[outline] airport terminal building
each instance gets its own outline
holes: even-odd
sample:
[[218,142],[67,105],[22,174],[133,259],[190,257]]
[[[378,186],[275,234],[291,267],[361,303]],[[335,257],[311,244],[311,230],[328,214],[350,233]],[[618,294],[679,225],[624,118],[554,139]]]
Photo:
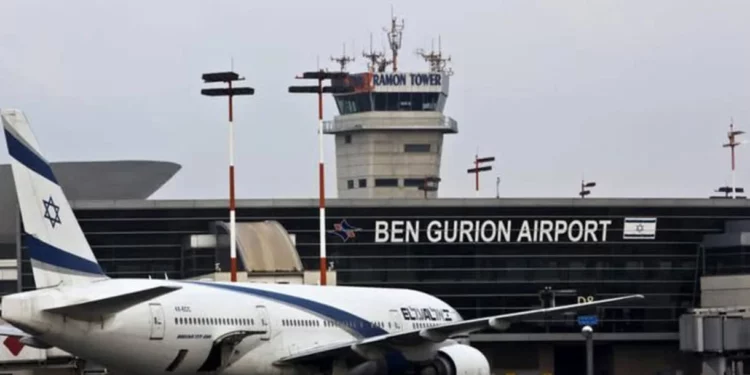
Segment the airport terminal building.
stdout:
[[[750,204],[746,200],[706,199],[330,199],[327,205],[327,251],[337,285],[411,288],[430,293],[452,304],[465,319],[576,301],[638,293],[646,295],[646,300],[622,306],[599,308],[595,331],[597,373],[697,373],[701,360],[679,351],[679,317],[689,308],[701,306],[701,276],[747,273],[750,266],[741,238],[746,229]],[[226,241],[227,204],[225,200],[165,201],[144,199],[156,189],[176,172],[179,166],[156,162],[139,166],[144,170],[156,168],[138,192],[120,191],[123,196],[87,197],[90,192],[75,189],[76,178],[66,178],[61,166],[53,166],[66,190],[71,192],[74,210],[103,268],[111,277],[194,278],[229,269]],[[472,336],[472,343],[484,351],[497,373],[521,373],[580,374],[585,370],[583,343],[575,315],[515,323],[504,332],[482,332]],[[279,224],[292,236],[299,259],[272,271],[290,273],[318,269],[318,200],[297,200],[241,200],[237,201],[238,238],[242,240],[242,223],[270,222]],[[3,246],[3,293],[34,288],[30,265],[23,244],[23,230],[12,204],[5,206]],[[253,275],[259,262],[252,259],[253,241],[238,242],[242,270]],[[114,162],[108,166],[113,172],[134,167]],[[12,185],[2,193],[3,202],[12,202]],[[212,237],[218,241],[200,241]]]
[[[336,137],[337,199],[327,199],[326,246],[332,281],[337,285],[409,288],[432,294],[455,307],[464,319],[638,293],[647,297],[641,301],[584,312],[597,318],[594,331],[596,375],[699,374],[706,359],[681,350],[682,315],[689,309],[706,306],[706,276],[746,275],[750,270],[747,247],[750,243],[750,201],[725,199],[441,199],[431,182],[439,181],[443,136],[458,133],[458,121],[442,114],[448,95],[450,73],[432,70],[428,73],[365,73],[351,76],[345,84],[355,86],[352,93],[335,95],[340,114],[323,129]],[[51,163],[101,266],[110,277],[188,279],[217,278],[229,269],[227,200],[151,200],[147,199],[181,168],[175,163],[149,161]],[[237,205],[237,247],[242,272],[237,279],[270,282],[317,282],[319,255],[318,199],[279,200],[238,200]],[[470,342],[485,353],[495,374],[579,375],[585,372],[585,350],[577,313],[512,323],[505,331],[478,332]],[[35,288],[9,166],[0,166],[0,294]],[[6,340],[0,348],[0,367],[22,359],[29,365],[55,360],[69,365],[70,355],[37,351]],[[710,306],[737,305],[729,291],[740,281],[715,282]],[[743,289],[750,306],[750,278]],[[417,75],[427,80],[405,79]]]

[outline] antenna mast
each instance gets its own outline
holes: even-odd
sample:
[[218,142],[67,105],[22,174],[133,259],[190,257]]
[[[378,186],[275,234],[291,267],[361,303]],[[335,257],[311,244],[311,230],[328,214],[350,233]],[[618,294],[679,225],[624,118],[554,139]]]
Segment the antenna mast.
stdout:
[[390,30],[384,28],[388,38],[390,47],[392,52],[392,59],[393,71],[396,72],[397,70],[397,62],[398,52],[401,47],[402,37],[404,26],[404,20],[402,19],[400,25],[397,21],[397,18],[393,14],[393,7],[392,12],[391,26]]
[[355,61],[355,57],[353,56],[350,57],[346,55],[346,49],[345,44],[344,42],[343,48],[343,52],[341,56],[339,57],[330,57],[331,61],[337,62],[340,66],[340,71],[343,72],[346,70],[346,65],[350,63],[351,62]]
[[385,60],[384,53],[380,52],[375,52],[373,49],[373,36],[371,32],[370,37],[370,52],[368,53],[365,51],[362,52],[362,56],[368,60],[368,71],[372,73],[377,69],[381,71],[384,70],[385,66],[387,63]]
[[731,169],[732,185],[731,187],[732,199],[736,199],[736,195],[737,189],[736,185],[735,168],[735,147],[736,147],[746,142],[742,141],[739,141],[736,139],[738,135],[744,134],[746,132],[739,130],[735,130],[732,119],[730,122],[730,129],[727,135],[729,142],[723,145],[723,147],[731,149]]
[[444,58],[442,54],[441,42],[441,38],[439,35],[438,40],[438,49],[439,50],[435,51],[434,46],[434,40],[433,43],[432,50],[428,53],[423,50],[425,49],[417,49],[416,53],[429,63],[431,72],[435,72],[446,73],[449,75],[453,75],[453,70],[449,67],[447,67],[447,63],[451,61],[451,56]]

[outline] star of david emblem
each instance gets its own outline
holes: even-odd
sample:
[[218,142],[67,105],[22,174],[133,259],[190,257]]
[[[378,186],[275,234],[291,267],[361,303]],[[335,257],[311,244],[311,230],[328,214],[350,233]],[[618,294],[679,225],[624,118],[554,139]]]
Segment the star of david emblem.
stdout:
[[334,223],[334,230],[328,232],[335,235],[342,239],[343,242],[347,242],[348,240],[356,237],[356,232],[362,229],[361,228],[353,227],[344,219],[339,223]]
[[44,218],[49,220],[52,228],[55,228],[56,224],[61,224],[59,216],[59,207],[54,202],[51,196],[46,200],[42,200],[45,208]]
[[643,224],[638,224],[636,227],[636,231],[639,232],[641,232],[645,229],[644,228]]

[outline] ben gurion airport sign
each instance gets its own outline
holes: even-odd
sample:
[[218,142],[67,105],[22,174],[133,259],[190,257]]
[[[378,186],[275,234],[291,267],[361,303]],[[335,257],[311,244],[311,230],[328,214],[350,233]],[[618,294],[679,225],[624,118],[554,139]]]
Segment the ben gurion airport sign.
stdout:
[[[612,237],[608,232],[612,229],[613,219],[564,219],[546,220],[542,219],[528,220],[480,220],[454,219],[452,220],[376,220],[374,230],[376,243],[516,243],[555,242],[605,242]],[[630,217],[622,219],[622,240],[655,240],[657,219],[652,217]]]

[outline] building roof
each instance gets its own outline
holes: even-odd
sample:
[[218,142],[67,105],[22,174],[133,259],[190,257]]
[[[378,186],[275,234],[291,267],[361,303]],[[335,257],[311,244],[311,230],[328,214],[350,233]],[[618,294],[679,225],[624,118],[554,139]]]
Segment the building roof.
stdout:
[[[181,166],[175,163],[160,161],[100,161],[96,162],[67,162],[51,163],[52,168],[68,199],[73,201],[80,200],[103,200],[108,201],[121,199],[143,201],[159,189],[180,170]],[[14,214],[17,210],[17,200],[10,165],[0,165],[0,240],[15,234],[15,221]]]
[[[332,199],[326,199],[326,207],[626,207],[630,206],[641,207],[729,207],[750,208],[750,200],[744,199],[674,198],[504,198],[500,199],[492,198],[485,199],[481,198],[401,199]],[[78,209],[157,209],[180,208],[227,208],[227,199],[211,199],[207,200],[103,200],[93,201],[89,200],[73,201],[73,206]],[[318,199],[241,199],[236,202],[237,208],[286,207],[318,207]]]

